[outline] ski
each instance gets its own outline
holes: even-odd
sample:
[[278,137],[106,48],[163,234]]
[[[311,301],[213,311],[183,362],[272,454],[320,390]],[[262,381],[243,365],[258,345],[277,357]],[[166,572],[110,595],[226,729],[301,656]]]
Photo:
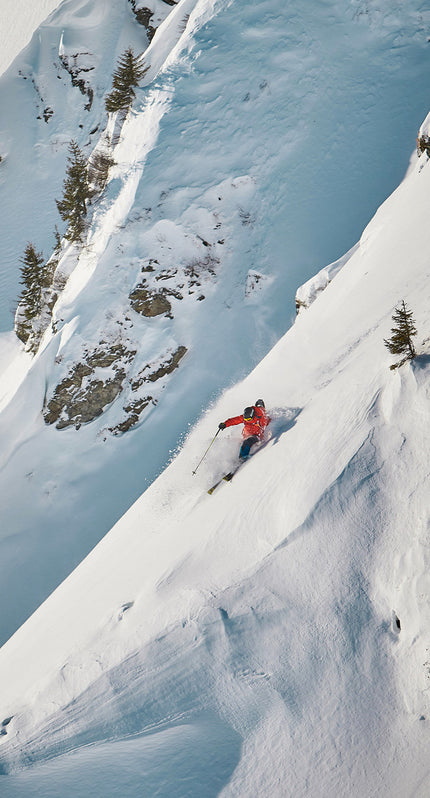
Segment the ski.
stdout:
[[236,468],[221,477],[207,492],[211,495],[215,490],[223,481],[227,481],[228,482],[232,480],[237,471],[243,464],[243,462],[242,462],[238,464]]

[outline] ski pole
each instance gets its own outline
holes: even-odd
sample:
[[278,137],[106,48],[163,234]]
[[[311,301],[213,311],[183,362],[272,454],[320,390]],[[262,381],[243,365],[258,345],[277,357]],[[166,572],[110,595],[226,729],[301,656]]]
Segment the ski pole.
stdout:
[[192,474],[196,474],[198,468],[203,461],[216,438],[220,431],[220,429],[218,429],[216,433],[208,447],[203,456],[196,467],[192,472]]

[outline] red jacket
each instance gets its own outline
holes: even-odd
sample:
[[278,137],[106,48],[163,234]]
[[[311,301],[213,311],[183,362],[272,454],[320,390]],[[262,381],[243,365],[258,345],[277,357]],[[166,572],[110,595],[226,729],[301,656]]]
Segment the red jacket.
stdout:
[[256,436],[261,439],[263,437],[265,429],[270,422],[270,417],[268,417],[264,408],[260,407],[254,407],[255,412],[254,417],[250,420],[245,421],[243,415],[227,419],[224,423],[227,427],[244,423],[244,428],[241,435],[245,438],[252,436]]

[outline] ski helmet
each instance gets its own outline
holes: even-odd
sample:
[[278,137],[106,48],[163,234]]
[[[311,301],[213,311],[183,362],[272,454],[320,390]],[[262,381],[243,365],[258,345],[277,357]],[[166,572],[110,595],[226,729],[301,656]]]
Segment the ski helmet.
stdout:
[[243,413],[243,417],[245,421],[249,421],[250,420],[254,417],[255,413],[255,411],[254,407],[246,407]]
[[265,408],[265,404],[263,400],[262,399],[258,399],[255,403],[256,408],[257,407],[260,407]]

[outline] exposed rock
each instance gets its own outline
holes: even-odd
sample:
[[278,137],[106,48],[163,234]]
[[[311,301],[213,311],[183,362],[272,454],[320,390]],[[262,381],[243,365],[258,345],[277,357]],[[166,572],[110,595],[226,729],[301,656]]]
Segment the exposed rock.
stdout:
[[[149,42],[151,42],[154,35],[158,27],[151,24],[154,13],[150,8],[143,6],[136,0],[129,0],[138,23],[144,26],[146,30]],[[167,6],[173,6],[177,4],[177,0],[163,0]]]
[[183,358],[187,351],[186,346],[179,346],[177,350],[165,361],[158,366],[154,371],[145,372],[151,368],[150,363],[141,371],[136,380],[131,383],[132,390],[135,391],[145,382],[154,382],[167,375],[177,368],[181,359]]
[[139,421],[140,415],[150,402],[151,403],[156,404],[157,402],[152,396],[148,396],[135,401],[124,407],[124,411],[128,414],[125,420],[114,427],[108,430],[114,434],[121,434],[127,431]]
[[428,134],[421,133],[417,138],[417,151],[419,156],[425,152],[429,158],[430,156],[430,138]]
[[165,269],[160,272],[155,278],[157,281],[164,280],[168,280],[176,276],[178,270],[179,269],[176,268],[172,269]]
[[132,0],[133,10],[137,20],[140,24],[144,26],[147,32],[148,40],[150,43],[157,29],[149,23],[153,16],[152,10],[146,7],[140,8],[136,8],[136,4]]
[[[45,422],[49,424],[56,424],[57,429],[62,429],[73,425],[78,430],[82,424],[90,422],[102,414],[106,407],[114,401],[122,390],[126,374],[124,365],[132,360],[136,354],[136,350],[127,350],[123,343],[118,343],[109,347],[98,349],[87,355],[85,361],[75,364],[69,373],[57,386],[43,413]],[[96,369],[112,368],[114,372],[104,379],[99,375],[94,375]]]
[[93,420],[102,414],[104,410],[118,395],[122,389],[122,384],[125,377],[125,372],[116,372],[115,378],[104,382],[100,380],[93,380],[88,382],[82,395],[78,395],[71,400],[67,406],[65,413],[66,417],[59,420],[56,426],[59,430],[73,424],[78,430],[82,423],[87,423]]
[[158,261],[155,259],[149,259],[149,261],[142,266],[141,269],[142,272],[151,272],[155,271],[154,263],[158,265]]
[[149,381],[153,382],[170,373],[177,368],[181,359],[183,358],[187,351],[187,348],[184,346],[179,346],[178,348],[167,361],[160,365],[156,371],[151,373],[145,377],[145,381]]
[[[107,368],[120,359],[126,362],[131,362],[135,355],[137,350],[127,350],[123,343],[119,343],[112,346],[108,349],[98,349],[86,358],[88,364],[94,368]],[[106,344],[103,340],[100,345]]]
[[[130,379],[129,383],[132,391],[136,392],[144,384],[150,382],[154,383],[166,376],[176,369],[187,351],[186,346],[179,346],[173,353],[169,354],[165,360],[156,366],[149,364],[139,373],[135,379]],[[114,434],[121,434],[127,431],[131,428],[138,422],[143,411],[150,403],[157,405],[157,399],[150,395],[146,395],[128,403],[122,408],[127,415],[125,419],[108,431]]]
[[53,109],[49,106],[48,106],[44,109],[43,113],[43,117],[46,123],[48,123],[50,118],[54,115],[54,113]]
[[96,69],[93,65],[87,66],[88,58],[93,59],[93,54],[86,52],[79,52],[71,55],[60,55],[59,58],[62,64],[71,77],[72,86],[79,88],[80,92],[88,97],[88,101],[85,106],[85,110],[91,111],[94,96],[94,92],[87,79],[82,76]]
[[35,353],[39,346],[44,333],[52,321],[52,310],[58,298],[57,292],[52,288],[41,288],[40,311],[35,315],[30,314],[26,303],[21,301],[18,305],[15,316],[14,327],[16,335],[26,346],[27,351]]
[[100,149],[96,149],[91,155],[88,162],[88,180],[91,187],[92,194],[96,196],[102,193],[107,183],[109,175],[109,171],[115,162],[110,152]]
[[150,292],[142,283],[134,289],[130,295],[131,305],[136,312],[147,317],[152,317],[163,314],[170,314],[172,308],[170,303],[166,296],[166,291],[154,292]]
[[32,332],[32,324],[30,319],[27,319],[25,312],[24,306],[21,302],[18,306],[15,316],[14,326],[15,332],[18,338],[22,343],[27,344],[27,343]]
[[146,396],[146,397],[136,400],[132,402],[128,405],[124,407],[125,412],[129,414],[131,413],[139,415],[151,401],[154,401],[152,396]]

